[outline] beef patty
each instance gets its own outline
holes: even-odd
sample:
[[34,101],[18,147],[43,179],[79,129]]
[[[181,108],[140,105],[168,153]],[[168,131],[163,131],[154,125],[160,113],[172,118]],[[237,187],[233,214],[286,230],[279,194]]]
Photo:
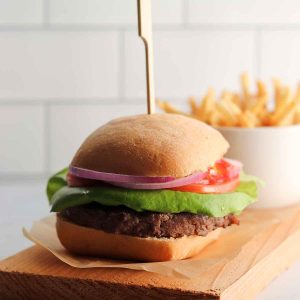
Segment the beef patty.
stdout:
[[104,206],[94,203],[68,208],[60,212],[60,216],[64,218],[68,221],[78,225],[102,230],[109,233],[121,234],[141,237],[174,238],[178,238],[184,236],[198,235],[199,236],[206,236],[209,232],[221,227],[224,228],[233,224],[239,224],[238,218],[231,214],[224,217],[211,217],[203,215],[188,213],[179,213],[175,214],[169,213],[147,212],[138,212],[123,206],[111,207],[113,206]]

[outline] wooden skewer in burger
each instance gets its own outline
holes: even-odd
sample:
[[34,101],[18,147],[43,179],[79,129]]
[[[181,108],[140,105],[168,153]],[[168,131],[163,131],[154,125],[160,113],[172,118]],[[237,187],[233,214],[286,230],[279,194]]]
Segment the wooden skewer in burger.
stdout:
[[148,114],[155,113],[155,94],[154,83],[153,60],[153,50],[152,27],[152,21],[151,4],[151,0],[137,0],[138,10],[138,32],[144,43],[145,47],[146,76],[147,92],[147,108]]

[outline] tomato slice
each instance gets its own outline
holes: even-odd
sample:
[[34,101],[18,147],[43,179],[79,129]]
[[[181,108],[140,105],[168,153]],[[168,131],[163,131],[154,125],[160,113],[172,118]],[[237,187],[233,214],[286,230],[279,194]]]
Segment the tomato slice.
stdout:
[[214,166],[210,167],[206,173],[206,175],[200,182],[179,187],[172,188],[172,190],[187,192],[202,193],[224,193],[231,192],[235,190],[239,184],[239,175],[242,167],[241,163],[233,160],[226,159],[222,159],[215,162]]
[[205,179],[207,184],[211,184],[222,183],[226,181],[229,181],[236,178],[239,174],[242,166],[239,162],[227,159],[222,159],[217,161],[214,165],[208,169],[207,174]]
[[197,183],[183,186],[179,187],[172,188],[172,190],[180,191],[185,192],[189,192],[207,194],[211,194],[226,193],[234,191],[236,189],[240,181],[238,176],[234,179],[223,183],[215,184],[205,184]]

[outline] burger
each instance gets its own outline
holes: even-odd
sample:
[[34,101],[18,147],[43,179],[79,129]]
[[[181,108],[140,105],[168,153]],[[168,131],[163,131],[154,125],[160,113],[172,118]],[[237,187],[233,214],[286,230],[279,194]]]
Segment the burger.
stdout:
[[164,261],[188,258],[196,254],[207,245],[218,238],[221,231],[228,226],[239,225],[238,215],[249,205],[257,200],[258,181],[255,177],[246,175],[242,171],[242,163],[223,158],[229,146],[227,142],[217,130],[197,120],[180,115],[164,114],[151,114],[126,117],[112,120],[89,135],[79,148],[68,167],[51,177],[47,186],[47,192],[52,212],[56,213],[56,228],[58,237],[64,247],[73,254],[143,261]]

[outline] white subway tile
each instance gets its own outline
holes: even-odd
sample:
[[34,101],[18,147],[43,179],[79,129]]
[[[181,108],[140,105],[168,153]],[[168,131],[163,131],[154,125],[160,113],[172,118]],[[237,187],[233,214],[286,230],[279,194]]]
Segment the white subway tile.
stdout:
[[103,32],[69,31],[65,32],[57,31],[27,31],[23,32],[0,32],[0,47],[1,51],[0,60],[0,99],[15,98],[38,98],[43,99],[53,98],[115,97],[118,93],[118,34],[115,32]]
[[[137,23],[137,0],[56,0],[52,0],[50,3],[50,22],[53,24],[90,24],[113,25],[131,25]],[[182,19],[182,12],[181,8],[182,4],[182,0],[152,0],[153,5],[152,9],[153,21],[156,24],[168,24],[181,23]]]
[[46,196],[46,180],[40,180],[32,182],[22,179],[22,181],[0,183],[0,197],[1,201],[0,220],[0,243],[1,247],[0,254],[0,260],[31,246],[33,244],[22,235],[22,227],[29,229],[34,221],[46,216],[50,210]]
[[[155,51],[154,64],[156,92],[156,97],[169,98],[184,98],[190,95],[198,95],[203,94],[210,85],[218,89],[229,88],[237,88],[239,83],[238,77],[242,71],[249,71],[252,75],[255,71],[254,50],[254,33],[251,31],[214,31],[172,31],[156,32],[154,42]],[[145,97],[145,60],[143,43],[137,39],[133,32],[126,33],[125,46],[125,94],[128,99],[139,97]]]
[[68,165],[73,157],[76,151],[87,135],[100,126],[114,118],[141,113],[146,113],[146,103],[134,105],[133,104],[99,105],[75,105],[71,106],[65,105],[56,105],[51,108],[50,113],[50,150],[50,169],[54,172]]
[[241,23],[244,24],[248,23],[253,24],[288,23],[286,24],[300,23],[300,2],[297,0],[289,0],[285,1],[279,0],[262,0],[258,1],[248,0],[208,0],[185,0],[189,2],[189,22],[195,24],[195,23],[202,24],[237,24]]
[[23,24],[41,24],[43,21],[43,6],[44,0],[0,0],[0,25]]
[[152,0],[152,11],[153,23],[156,24],[179,24],[183,22],[183,1],[187,1],[185,0]]
[[300,79],[300,61],[299,57],[300,49],[300,35],[299,31],[289,31],[285,30],[283,31],[268,31],[262,33],[261,54],[261,74],[264,79],[270,80],[274,77],[279,77],[284,83],[292,84],[294,88],[299,83]]
[[44,122],[44,117],[43,108],[40,106],[33,106],[1,105],[0,110],[0,174],[11,174],[38,173],[44,171]]

